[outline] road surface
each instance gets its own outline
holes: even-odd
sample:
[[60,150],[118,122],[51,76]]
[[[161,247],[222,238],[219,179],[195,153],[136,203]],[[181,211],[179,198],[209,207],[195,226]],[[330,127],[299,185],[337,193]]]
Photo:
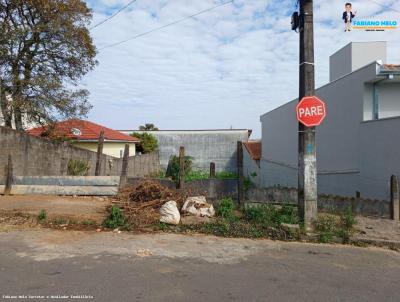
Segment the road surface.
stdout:
[[[297,243],[289,243],[265,240],[229,239],[198,235],[190,236],[167,234],[145,234],[141,235],[109,233],[62,231],[41,229],[35,230],[0,232],[0,301],[76,301],[78,297],[82,301],[271,301],[400,301],[400,253],[383,249]],[[31,299],[13,299],[21,295]]]

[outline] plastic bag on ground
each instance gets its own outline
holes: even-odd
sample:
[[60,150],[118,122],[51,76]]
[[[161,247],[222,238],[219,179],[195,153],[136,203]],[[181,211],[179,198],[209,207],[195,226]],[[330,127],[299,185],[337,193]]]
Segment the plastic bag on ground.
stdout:
[[177,203],[174,201],[167,201],[160,209],[160,222],[171,224],[178,225],[180,221],[180,213],[177,207]]
[[205,196],[197,196],[195,197],[189,197],[185,202],[182,208],[182,213],[200,217],[211,217],[215,216],[215,211],[212,204],[207,203]]

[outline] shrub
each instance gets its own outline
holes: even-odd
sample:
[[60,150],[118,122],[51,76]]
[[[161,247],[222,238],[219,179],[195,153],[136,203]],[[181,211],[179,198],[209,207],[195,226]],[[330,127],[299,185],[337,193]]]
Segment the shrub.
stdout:
[[[169,161],[166,173],[166,177],[171,177],[173,181],[177,182],[178,180],[179,182],[179,176],[180,168],[179,157],[174,155],[173,157],[172,155]],[[188,156],[185,156],[184,160],[184,164],[185,174],[189,175],[192,171],[192,157]]]
[[319,235],[319,241],[323,243],[327,243],[332,241],[334,236],[336,232],[336,220],[335,216],[327,214],[323,214],[325,215],[320,215],[315,222],[315,229]]
[[38,219],[39,221],[43,221],[47,218],[47,214],[46,210],[42,209],[39,213],[38,215]]
[[300,221],[298,214],[298,209],[296,206],[285,204],[287,205],[283,205],[281,209],[278,211],[280,224],[281,223],[294,224],[298,224]]
[[126,220],[121,209],[118,207],[114,205],[115,206],[112,206],[109,216],[107,217],[103,223],[104,226],[108,228],[113,229],[120,227],[125,226]]
[[265,213],[266,215],[265,207],[267,206],[263,205],[259,205],[261,206],[256,206],[246,207],[244,210],[244,215],[246,219],[250,221],[259,223],[265,220]]
[[77,176],[86,176],[90,168],[89,163],[85,161],[78,159],[70,159],[68,163],[68,167],[67,170],[68,175]]
[[280,208],[276,206],[269,204],[262,204],[264,205],[259,205],[245,208],[244,211],[245,218],[250,221],[268,226],[273,225],[277,226],[282,223],[295,224],[299,224],[299,218],[297,212],[297,207],[290,205],[285,205]]
[[144,154],[152,152],[158,148],[158,142],[156,137],[152,134],[145,132],[141,133],[135,132],[130,135],[137,138],[141,141],[140,142],[137,148],[138,151]]
[[344,213],[340,215],[340,221],[339,225],[338,236],[342,238],[343,243],[348,243],[355,224],[356,224],[356,220],[354,216],[350,207],[346,209]]
[[209,177],[209,173],[205,171],[197,170],[193,170],[188,173],[185,173],[185,181],[188,182],[198,180],[208,179]]
[[233,200],[230,198],[225,198],[221,200],[220,200],[216,208],[216,211],[217,215],[225,219],[233,219],[234,217],[234,212],[235,206]]

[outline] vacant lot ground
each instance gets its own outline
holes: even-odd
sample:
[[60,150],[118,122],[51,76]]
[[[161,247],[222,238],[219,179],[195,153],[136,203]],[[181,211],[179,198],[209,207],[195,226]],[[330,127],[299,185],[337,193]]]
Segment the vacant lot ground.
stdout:
[[54,217],[63,217],[75,220],[92,220],[101,223],[107,214],[105,210],[110,203],[110,200],[106,198],[92,197],[69,197],[40,195],[30,195],[28,196],[0,196],[0,209],[2,212],[17,213],[17,212],[31,215],[38,215],[40,211],[44,209],[46,211],[49,218]]
[[[45,225],[51,227],[71,229],[96,229],[104,220],[107,215],[106,208],[112,203],[112,199],[108,198],[94,197],[70,197],[39,195],[32,195],[28,196],[0,196],[0,231],[15,229],[23,229]],[[353,240],[366,240],[366,243],[375,244],[371,241],[382,242],[390,241],[390,244],[384,243],[383,246],[392,246],[398,250],[400,246],[400,222],[384,219],[361,217],[356,217],[357,223],[355,227],[356,231],[353,235]],[[37,218],[41,210],[45,210],[47,215],[46,220],[46,224],[38,224]],[[186,221],[194,221],[189,218],[182,219]],[[90,222],[90,225],[81,223]]]

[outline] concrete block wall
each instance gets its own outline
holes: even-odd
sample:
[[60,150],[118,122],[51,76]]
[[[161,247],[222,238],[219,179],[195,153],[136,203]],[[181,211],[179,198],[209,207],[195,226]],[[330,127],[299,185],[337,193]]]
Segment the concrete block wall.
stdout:
[[[318,199],[318,209],[323,212],[339,213],[343,213],[346,209],[351,208],[353,213],[356,215],[376,217],[386,218],[390,218],[390,202],[383,200],[375,199],[350,197],[328,194],[319,194]],[[247,202],[282,204],[283,203],[297,204],[297,188],[278,186],[272,186],[274,187],[262,188],[251,188],[245,192]]]
[[[147,131],[157,138],[160,157],[160,164],[163,169],[167,168],[170,157],[174,155],[178,156],[180,146],[185,146],[185,154],[193,158],[193,165],[195,169],[209,171],[210,162],[216,163],[216,171],[226,171],[237,172],[237,141],[248,141],[250,133],[249,130],[231,129],[227,130],[171,130]],[[135,132],[142,132],[144,131],[126,130],[119,130],[123,133],[128,134]]]
[[[13,174],[17,176],[58,176],[67,175],[67,166],[70,159],[80,159],[88,162],[90,167],[88,175],[94,175],[96,163],[97,154],[94,152],[78,148],[71,145],[66,142],[54,142],[44,138],[40,138],[28,135],[28,134],[4,127],[0,127],[0,182],[4,181],[6,166],[7,168],[8,156],[11,153],[13,164]],[[134,176],[143,177],[149,174],[156,173],[160,170],[158,152],[139,156],[130,157],[128,167],[128,176]],[[104,155],[102,156],[101,175],[111,175],[115,176],[119,175],[122,167],[122,159]]]

